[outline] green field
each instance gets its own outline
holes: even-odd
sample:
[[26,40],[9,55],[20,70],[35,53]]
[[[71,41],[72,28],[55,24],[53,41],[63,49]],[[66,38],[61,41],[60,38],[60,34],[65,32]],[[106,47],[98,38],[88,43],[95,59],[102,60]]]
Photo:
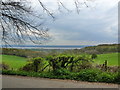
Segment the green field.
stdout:
[[106,59],[108,62],[108,66],[118,66],[118,54],[120,54],[120,53],[110,53],[108,54],[102,54],[98,55],[98,56],[95,60],[94,59],[95,63],[99,64],[103,64]]
[[[0,60],[2,57],[2,62],[3,62],[9,65],[9,67],[14,69],[18,69],[23,66],[27,63],[27,59],[25,58],[12,55],[0,55]],[[1,63],[1,59],[0,61]]]

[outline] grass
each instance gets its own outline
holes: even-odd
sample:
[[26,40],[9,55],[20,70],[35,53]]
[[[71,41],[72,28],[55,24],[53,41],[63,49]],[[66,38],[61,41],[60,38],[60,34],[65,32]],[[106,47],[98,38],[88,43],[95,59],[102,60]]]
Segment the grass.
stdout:
[[9,68],[18,69],[23,66],[27,63],[27,59],[22,57],[11,55],[0,55],[0,59],[3,59],[1,60],[0,61],[1,64],[3,62],[9,65],[11,67]]
[[108,66],[118,66],[118,54],[120,54],[120,53],[110,53],[108,54],[101,54],[96,56],[98,56],[95,60],[94,58],[95,63],[99,64],[103,64],[106,59],[108,62]]

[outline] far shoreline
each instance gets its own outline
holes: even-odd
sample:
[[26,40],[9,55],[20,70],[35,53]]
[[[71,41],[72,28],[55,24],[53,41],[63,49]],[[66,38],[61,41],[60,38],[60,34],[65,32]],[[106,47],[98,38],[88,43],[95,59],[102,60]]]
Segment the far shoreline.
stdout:
[[91,46],[93,45],[35,45],[37,46],[33,45],[18,45],[4,46],[3,44],[2,48],[8,48],[21,49],[39,49],[44,50],[45,48],[45,50],[49,49],[53,49],[57,50],[61,49],[65,50],[64,49],[68,50],[66,49],[72,49],[72,50],[76,49],[80,49],[86,47]]

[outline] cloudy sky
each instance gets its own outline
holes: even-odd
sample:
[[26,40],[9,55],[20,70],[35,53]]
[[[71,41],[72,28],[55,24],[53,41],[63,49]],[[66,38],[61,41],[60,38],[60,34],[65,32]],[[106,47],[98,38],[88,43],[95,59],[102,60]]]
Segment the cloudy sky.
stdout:
[[[57,4],[54,2],[49,0],[45,0],[44,3],[44,4],[52,10],[55,14],[56,19],[54,21],[48,19],[45,24],[49,29],[50,27],[49,34],[52,38],[52,40],[51,41],[46,43],[46,44],[51,45],[93,45],[107,43],[117,43],[118,37],[118,1],[120,0],[91,0],[93,1],[87,0],[87,5],[89,6],[88,8],[84,5],[81,4],[79,14],[76,12],[74,3],[72,1],[74,0],[68,0],[67,2],[63,2],[66,7],[69,8],[70,12],[67,12],[64,8],[60,8],[62,12],[58,12],[56,6],[57,8]],[[38,5],[38,2],[36,2],[32,3],[36,6]],[[80,0],[78,1],[84,2],[84,0]]]

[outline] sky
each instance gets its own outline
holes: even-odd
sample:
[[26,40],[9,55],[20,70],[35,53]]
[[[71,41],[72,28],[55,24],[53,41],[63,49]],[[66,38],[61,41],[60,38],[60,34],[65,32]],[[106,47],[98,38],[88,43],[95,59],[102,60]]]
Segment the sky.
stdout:
[[[114,43],[118,43],[118,1],[120,0],[86,0],[87,1],[88,8],[84,5],[80,4],[80,10],[79,15],[77,12],[75,8],[74,2],[71,2],[74,0],[68,0],[65,2],[61,0],[61,2],[63,2],[65,6],[65,7],[69,9],[69,12],[63,8],[59,9],[62,11],[60,13],[57,9],[58,6],[55,1],[54,3],[55,0],[42,0],[45,5],[52,11],[53,11],[56,18],[57,19],[53,20],[48,16],[47,21],[46,19],[45,25],[50,29],[48,32],[51,37],[51,40],[44,44],[49,45],[94,45],[103,44]],[[33,0],[32,4],[36,9],[36,11],[40,11],[38,10],[40,9],[37,1],[35,0]],[[78,1],[83,3],[85,0],[80,0]]]

